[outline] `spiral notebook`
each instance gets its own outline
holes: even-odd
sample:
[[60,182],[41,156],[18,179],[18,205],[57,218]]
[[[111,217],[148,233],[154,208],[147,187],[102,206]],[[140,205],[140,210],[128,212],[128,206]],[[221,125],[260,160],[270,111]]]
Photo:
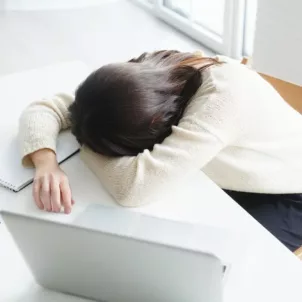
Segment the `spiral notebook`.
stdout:
[[[85,64],[78,62],[70,62],[46,67],[44,68],[7,75],[0,77],[0,103],[1,107],[0,114],[0,185],[17,192],[33,181],[34,169],[24,168],[21,164],[21,157],[18,139],[19,118],[24,108],[32,102],[45,97],[49,97],[59,92],[73,92],[76,88],[85,78],[88,75],[89,71]],[[60,163],[74,154],[79,150],[79,145],[69,131],[65,131],[59,134],[57,149],[57,158]]]

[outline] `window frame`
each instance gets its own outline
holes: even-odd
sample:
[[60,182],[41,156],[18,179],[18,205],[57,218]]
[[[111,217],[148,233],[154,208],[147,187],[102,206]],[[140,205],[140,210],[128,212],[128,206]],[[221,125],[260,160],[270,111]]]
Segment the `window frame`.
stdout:
[[176,28],[187,35],[191,37],[198,42],[217,53],[229,56],[237,59],[241,58],[243,53],[244,31],[246,8],[246,0],[225,0],[224,18],[223,23],[224,30],[222,36],[217,34],[203,26],[194,22],[192,14],[191,13],[190,18],[186,18],[180,15],[163,5],[163,0],[154,0],[152,4],[145,0],[130,0],[133,2],[149,10],[153,14],[168,24]]

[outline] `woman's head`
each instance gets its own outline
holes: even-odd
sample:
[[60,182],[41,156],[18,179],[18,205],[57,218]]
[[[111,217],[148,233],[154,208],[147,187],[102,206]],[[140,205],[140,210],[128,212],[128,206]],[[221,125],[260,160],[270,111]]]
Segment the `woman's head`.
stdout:
[[133,59],[126,63],[112,64],[104,66],[92,73],[77,89],[74,103],[70,106],[70,114],[72,126],[72,131],[80,143],[86,145],[97,153],[110,156],[136,155],[146,149],[152,149],[156,143],[160,143],[171,133],[173,125],[177,125],[187,104],[200,86],[202,82],[200,70],[215,64],[215,60],[208,58],[201,58],[189,53],[182,53],[175,51],[159,51],[151,54],[144,53],[138,59]]

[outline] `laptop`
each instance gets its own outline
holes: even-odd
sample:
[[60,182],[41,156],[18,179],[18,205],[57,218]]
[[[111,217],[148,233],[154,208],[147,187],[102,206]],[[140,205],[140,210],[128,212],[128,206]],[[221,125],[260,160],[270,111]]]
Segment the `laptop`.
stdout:
[[117,208],[98,206],[97,211],[99,225],[93,218],[90,225],[84,217],[75,220],[72,225],[45,220],[5,211],[0,213],[15,242],[22,254],[38,284],[46,288],[56,291],[103,302],[222,302],[223,275],[225,268],[217,257],[210,253],[193,248],[187,235],[192,225],[152,217],[131,211]]

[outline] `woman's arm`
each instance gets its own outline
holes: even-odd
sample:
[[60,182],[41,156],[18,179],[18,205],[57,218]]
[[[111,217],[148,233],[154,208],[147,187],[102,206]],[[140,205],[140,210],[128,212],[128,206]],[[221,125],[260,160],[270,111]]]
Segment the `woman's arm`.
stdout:
[[[247,115],[242,112],[247,110],[245,99],[246,94],[243,83],[235,68],[234,72],[225,73],[219,72],[208,75],[203,74],[204,80],[202,88],[194,99],[188,106],[185,113],[178,126],[173,127],[173,133],[165,139],[163,143],[156,145],[152,151],[147,150],[135,157],[110,158],[94,153],[87,148],[83,147],[82,158],[120,204],[126,206],[137,206],[152,201],[155,197],[188,174],[201,169],[208,163],[224,148],[236,140],[241,133],[243,122]],[[60,130],[69,126],[68,113],[68,107],[74,98],[58,97],[58,99],[45,102],[38,102],[27,110],[21,119],[21,125],[25,130],[21,136],[24,157],[29,159],[29,163],[34,160],[34,152],[43,149],[49,149],[48,154],[55,151],[55,144],[57,135]],[[56,185],[61,177],[55,177]],[[224,68],[228,69],[227,64],[217,68]],[[54,198],[50,197],[51,205]],[[40,171],[43,171],[43,163]],[[61,173],[53,173],[57,176]]]
[[70,213],[73,202],[71,196],[71,191],[68,183],[68,179],[57,163],[56,154],[56,142],[58,134],[60,130],[67,129],[70,125],[68,108],[74,99],[74,94],[56,94],[52,99],[45,99],[33,103],[24,111],[20,118],[19,137],[21,145],[22,161],[25,166],[34,166],[36,170],[33,188],[33,195],[38,208],[50,211],[59,212],[63,204],[65,213]]
[[69,128],[70,124],[68,108],[74,100],[74,95],[72,94],[60,93],[49,99],[44,99],[35,102],[25,109],[20,118],[19,127],[19,138],[21,146],[21,153],[23,160],[23,164],[26,166],[32,166],[33,164],[31,157],[31,154],[42,149],[49,149],[56,153],[56,143],[58,135],[61,130]]
[[194,131],[186,129],[184,124],[173,128],[173,133],[161,144],[156,145],[152,151],[147,150],[135,157],[109,158],[95,153],[89,149],[84,147],[82,150],[81,157],[86,164],[98,177],[118,203],[123,206],[132,207],[140,206],[151,202],[167,190],[173,190],[173,185],[179,185],[181,180],[191,173],[200,169],[215,157],[215,155],[225,147],[226,143],[205,129]]
[[228,85],[223,86],[218,90],[209,83],[205,82],[201,94],[190,103],[178,126],[173,127],[173,133],[161,143],[156,145],[152,151],[147,150],[135,157],[111,158],[99,155],[84,147],[81,155],[83,160],[98,177],[119,204],[134,207],[151,202],[161,196],[162,192],[173,189],[173,185],[178,185],[185,176],[204,167],[208,163],[224,148],[239,137],[241,130],[239,119],[244,118],[240,108],[242,99],[240,90],[230,91]]

